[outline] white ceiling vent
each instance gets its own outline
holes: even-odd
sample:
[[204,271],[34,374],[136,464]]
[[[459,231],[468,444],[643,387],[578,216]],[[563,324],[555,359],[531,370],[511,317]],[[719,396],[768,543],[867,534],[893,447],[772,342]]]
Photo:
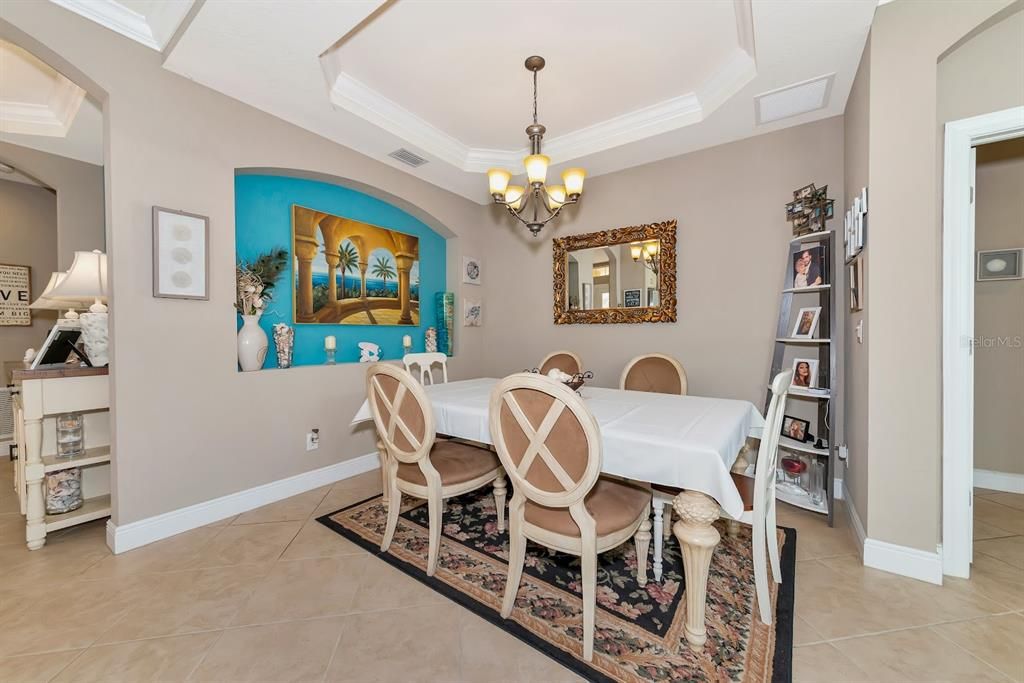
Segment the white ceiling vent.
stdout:
[[428,160],[404,148],[401,148],[389,154],[388,156],[409,166],[415,168],[427,163]]
[[828,104],[835,74],[833,73],[784,87],[755,96],[755,105],[758,125],[764,124],[824,108]]

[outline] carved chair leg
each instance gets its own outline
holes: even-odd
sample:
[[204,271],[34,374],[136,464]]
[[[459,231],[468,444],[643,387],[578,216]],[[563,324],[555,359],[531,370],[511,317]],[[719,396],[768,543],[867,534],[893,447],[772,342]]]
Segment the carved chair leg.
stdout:
[[501,614],[503,618],[508,618],[512,612],[522,575],[525,558],[526,540],[520,532],[517,523],[512,520],[511,525],[508,576],[502,604]]
[[645,518],[638,529],[634,537],[636,549],[637,563],[637,582],[641,587],[646,585],[647,581],[647,567],[648,553],[652,536],[651,531],[651,522],[649,518]]
[[426,572],[428,576],[433,576],[436,571],[441,538],[443,507],[444,503],[439,494],[428,497],[428,512],[429,528],[428,532],[429,538],[428,559]]
[[665,537],[664,520],[665,504],[656,497],[652,499],[652,505],[654,514],[653,529],[654,550],[653,557],[653,572],[655,580],[660,582],[662,577],[663,569],[663,550]]
[[507,485],[504,470],[501,470],[493,485],[497,520],[497,528],[500,533],[505,531],[506,524],[505,523],[506,516],[505,503],[507,495]]
[[390,474],[386,478],[385,492],[389,494],[387,501],[388,510],[386,528],[381,544],[381,551],[387,551],[392,541],[396,528],[399,516],[401,505],[401,494],[398,489],[397,481],[397,477]]
[[588,543],[584,543],[584,549],[581,557],[582,579],[583,625],[583,657],[587,662],[592,661],[593,655],[595,622],[597,561],[596,548],[593,543],[587,548]]

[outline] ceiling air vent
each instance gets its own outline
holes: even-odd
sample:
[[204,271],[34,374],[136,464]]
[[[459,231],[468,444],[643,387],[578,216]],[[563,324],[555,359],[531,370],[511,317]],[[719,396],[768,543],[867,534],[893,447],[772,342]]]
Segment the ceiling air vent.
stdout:
[[427,163],[428,160],[404,148],[401,148],[389,154],[388,156],[411,167],[415,168]]
[[764,124],[824,108],[828,105],[835,74],[830,74],[763,93],[755,96],[757,123]]

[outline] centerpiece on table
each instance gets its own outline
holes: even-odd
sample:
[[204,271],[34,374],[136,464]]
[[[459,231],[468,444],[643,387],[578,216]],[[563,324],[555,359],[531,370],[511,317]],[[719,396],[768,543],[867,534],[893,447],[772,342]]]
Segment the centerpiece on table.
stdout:
[[237,344],[239,365],[243,371],[247,372],[261,369],[265,360],[269,345],[267,334],[259,325],[259,320],[267,305],[273,296],[273,289],[277,280],[287,265],[288,251],[278,248],[259,256],[252,262],[239,261],[236,267],[236,298],[235,307],[242,318],[243,324],[239,331]]
[[[545,375],[553,380],[564,384],[574,391],[579,392],[579,389],[584,385],[585,381],[594,378],[593,372],[587,371],[573,374],[567,373],[557,368],[553,368]],[[526,371],[540,375],[540,370],[536,368]]]

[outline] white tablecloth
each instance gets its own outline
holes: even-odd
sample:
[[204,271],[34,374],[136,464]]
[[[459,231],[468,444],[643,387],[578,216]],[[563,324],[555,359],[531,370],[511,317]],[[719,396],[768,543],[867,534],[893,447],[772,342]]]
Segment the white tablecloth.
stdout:
[[[599,423],[603,442],[603,472],[636,480],[704,492],[716,499],[729,516],[737,518],[743,513],[743,504],[729,471],[748,436],[760,437],[765,421],[753,404],[746,401],[692,396],[682,396],[591,387],[584,387],[581,395]],[[425,386],[433,406],[438,433],[489,444],[488,406],[490,393],[498,379],[485,378]],[[364,401],[352,424],[372,419],[368,403]]]

